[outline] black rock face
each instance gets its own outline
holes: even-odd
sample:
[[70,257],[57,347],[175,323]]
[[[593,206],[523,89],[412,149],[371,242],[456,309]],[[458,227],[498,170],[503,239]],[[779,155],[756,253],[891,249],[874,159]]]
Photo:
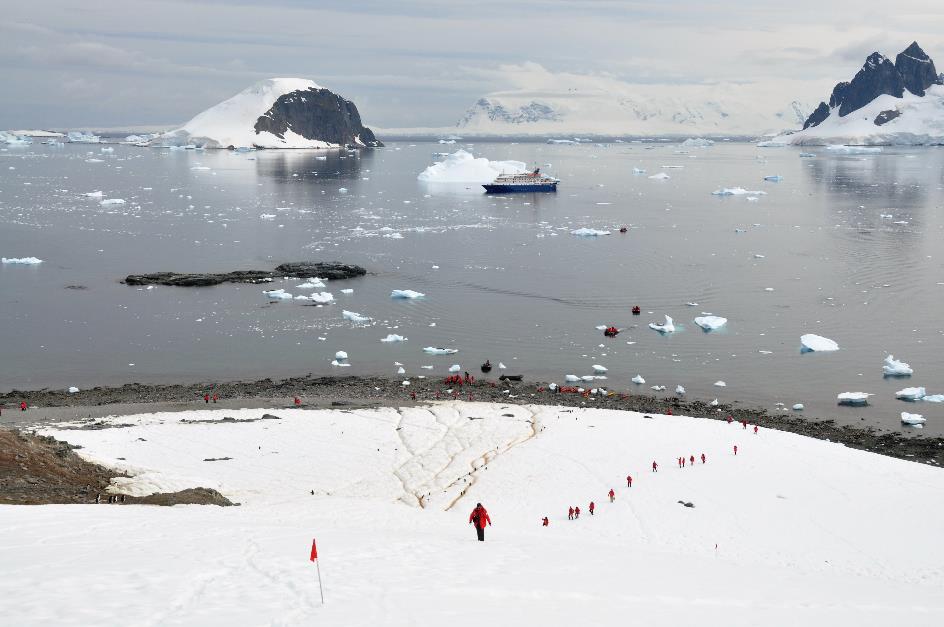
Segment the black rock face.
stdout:
[[937,72],[933,62],[917,43],[913,42],[907,49],[897,55],[895,63],[896,69],[902,78],[904,87],[914,94],[920,96],[924,96],[927,88],[935,84],[941,84],[941,79]]
[[866,105],[880,95],[888,94],[898,98],[902,97],[904,90],[904,84],[893,63],[878,52],[874,52],[867,58],[866,62],[850,83],[839,107],[839,115],[844,116]]
[[[822,102],[807,119],[803,127],[805,129],[816,126],[824,121],[834,109],[838,109],[838,116],[844,116],[863,107],[880,95],[891,95],[897,98],[902,98],[905,89],[918,96],[924,96],[928,87],[937,84],[944,84],[944,74],[938,74],[933,62],[917,43],[914,43],[897,55],[895,64],[878,52],[873,52],[851,82],[840,82],[834,87],[828,103]],[[886,123],[898,117],[898,112],[886,111],[879,115],[874,122],[878,125]]]
[[880,126],[884,124],[893,120],[901,115],[901,112],[897,110],[885,110],[878,114],[873,122],[876,126]]
[[363,126],[356,105],[326,89],[310,89],[298,90],[282,95],[267,112],[258,118],[254,127],[256,133],[267,132],[284,139],[286,133],[290,131],[310,140],[319,140],[341,145],[362,145],[374,147],[383,146],[370,129]]
[[128,285],[160,285],[180,287],[202,287],[218,285],[224,283],[260,283],[283,277],[303,278],[318,277],[334,280],[347,279],[365,275],[367,271],[360,266],[338,262],[294,262],[279,265],[273,271],[255,270],[240,270],[223,273],[187,273],[165,272],[127,276],[123,282]]
[[805,122],[803,126],[803,130],[818,125],[828,117],[830,113],[830,107],[825,102],[821,102],[818,107],[814,110]]

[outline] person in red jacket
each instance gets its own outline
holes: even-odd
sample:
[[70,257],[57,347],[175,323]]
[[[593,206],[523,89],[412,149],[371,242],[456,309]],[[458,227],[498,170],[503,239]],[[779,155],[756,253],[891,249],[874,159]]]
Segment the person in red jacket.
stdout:
[[733,449],[735,457],[737,454],[738,450],[738,446],[736,445],[734,445]]
[[589,511],[592,516],[594,513],[595,505],[593,501],[591,501],[589,505]]
[[204,394],[204,398],[205,404],[208,404],[209,402],[210,397],[209,394]]
[[701,455],[701,460],[704,465],[706,462],[706,456],[703,452]]
[[575,510],[575,519],[579,519],[580,510],[579,506],[576,506],[574,512]]
[[27,404],[25,401],[21,401],[20,406],[20,410],[22,411],[26,411],[27,409]]
[[610,499],[611,503],[615,501],[615,493],[613,489],[611,488],[609,491],[608,495]]
[[568,511],[568,518],[569,520],[573,520],[574,516],[574,508],[571,506]]
[[694,455],[690,455],[689,461],[691,466],[694,466],[695,460],[695,459]]
[[481,503],[477,503],[476,507],[472,511],[469,518],[469,523],[474,524],[479,542],[480,541],[484,541],[484,532],[486,523],[491,527],[491,522],[488,513]]
[[652,463],[652,472],[657,472],[658,466],[657,462],[654,460]]
[[545,516],[542,521],[542,526],[544,527],[548,527],[549,525],[549,521],[548,517]]
[[632,479],[631,475],[627,475],[626,479],[627,483],[627,487],[631,488],[632,484]]
[[757,425],[755,425],[754,428],[754,434],[758,434],[758,430],[759,430]]

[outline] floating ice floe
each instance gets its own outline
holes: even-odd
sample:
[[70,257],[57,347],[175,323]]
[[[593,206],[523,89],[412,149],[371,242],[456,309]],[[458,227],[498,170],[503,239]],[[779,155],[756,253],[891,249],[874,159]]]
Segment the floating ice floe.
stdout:
[[406,371],[405,370],[403,367],[399,367],[397,371],[397,374],[405,374]]
[[642,168],[634,167],[633,170],[633,174],[637,175],[641,175],[646,173],[646,169]]
[[370,318],[355,312],[344,310],[342,310],[342,318],[350,321],[356,323],[365,323],[370,321]]
[[632,378],[631,381],[636,384],[645,384],[645,379],[640,375],[638,374]]
[[663,172],[662,172],[652,175],[651,174],[648,178],[652,180],[667,180],[671,178],[669,175]]
[[259,218],[265,220],[274,220],[277,216],[274,214],[268,214],[262,213],[264,214],[260,214]]
[[839,405],[863,406],[868,404],[868,398],[872,394],[861,392],[845,392],[837,395],[837,401]]
[[127,202],[123,199],[119,198],[112,198],[108,199],[101,200],[99,204],[103,206],[122,205]]
[[726,387],[726,382],[721,380],[717,381],[713,384],[713,385],[717,387]]
[[689,138],[680,143],[681,146],[686,147],[709,147],[714,145],[715,141],[705,138]]
[[75,387],[73,386],[68,388],[68,392],[71,394],[77,393],[80,391],[78,387]]
[[402,290],[396,289],[391,291],[390,297],[394,299],[415,299],[424,298],[426,294],[411,290]]
[[348,354],[344,351],[337,351],[335,356],[335,360],[336,359],[340,361],[349,359],[348,358]]
[[944,403],[944,394],[936,394],[932,395],[926,395],[921,398],[922,402]]
[[389,233],[385,234],[381,237],[391,239],[404,239],[404,238],[402,234],[398,232],[392,232],[394,233]]
[[896,399],[913,402],[925,399],[926,395],[926,389],[923,387],[909,387],[898,391],[895,393]]
[[99,190],[91,192],[87,193],[85,193],[82,195],[91,198],[102,198],[104,195],[103,191]]
[[423,350],[425,353],[435,355],[447,355],[454,354],[458,353],[458,349],[451,349],[439,347],[424,347]]
[[656,323],[650,323],[649,326],[650,328],[659,332],[663,334],[673,333],[675,330],[673,319],[669,316],[665,314],[665,320],[662,324]]
[[37,265],[43,263],[43,260],[36,257],[10,258],[2,257],[1,259],[3,264],[20,265]]
[[871,154],[882,153],[882,147],[858,146],[850,146],[838,144],[828,145],[825,147],[830,152],[838,154]]
[[805,334],[800,337],[801,347],[801,352],[822,352],[839,351],[839,346],[835,341],[815,334]]
[[684,387],[683,386],[679,384],[675,389],[675,393],[678,395],[685,395],[686,392]]
[[901,423],[912,426],[921,427],[925,424],[926,420],[922,415],[918,414],[911,413],[905,412],[901,412]]
[[719,402],[717,398],[714,398],[709,404],[709,406],[715,407],[719,405]]
[[763,177],[765,181],[776,182],[781,182],[784,178],[780,175],[771,175]]
[[340,290],[341,293],[348,295],[353,293],[354,291],[353,289],[349,288],[345,289]]
[[297,290],[298,289],[320,289],[325,287],[324,279],[316,278],[309,278],[304,282],[295,286]]
[[465,150],[459,150],[454,153],[446,156],[443,160],[435,163],[427,168],[417,176],[417,180],[428,183],[454,183],[481,184],[490,183],[503,173],[508,174],[523,173],[527,171],[527,164],[519,161],[494,161],[481,157],[477,158]]
[[713,331],[725,325],[727,321],[727,319],[723,317],[711,315],[699,317],[694,318],[694,323],[706,331]]
[[801,403],[797,403],[792,406],[792,409],[796,411],[800,411],[804,410],[804,405]]
[[566,376],[565,374],[565,381],[568,382],[576,382],[580,381],[580,377],[576,375],[571,374],[567,374]]
[[655,391],[664,391],[666,390],[666,386],[662,385],[653,385],[655,386],[651,386],[651,389]]
[[389,334],[379,341],[389,343],[398,342],[402,342],[407,340],[409,338],[396,334]]
[[337,360],[332,360],[331,365],[335,367],[349,367],[352,365],[351,364]]
[[263,292],[269,300],[275,301],[278,300],[289,300],[293,299],[293,295],[287,292],[283,289],[278,289],[276,290],[264,290]]
[[746,189],[739,187],[734,187],[732,188],[723,188],[713,191],[711,195],[722,196],[745,195],[766,195],[766,192],[757,190],[757,191],[746,190]]
[[588,228],[579,228],[581,229],[572,230],[571,233],[573,235],[583,237],[595,237],[599,236],[608,235],[612,233],[610,231],[600,230]]
[[461,366],[458,364],[453,364],[453,365],[449,367],[448,371],[452,373],[461,371]]
[[507,367],[501,362],[499,362],[498,367],[501,370],[505,370]]
[[601,365],[595,364],[591,366],[593,367],[592,368],[595,373],[601,374],[605,373],[609,370],[608,369]]
[[897,377],[911,376],[914,372],[910,365],[901,361],[894,359],[893,355],[889,355],[884,359],[883,372],[884,376]]
[[335,301],[333,294],[329,292],[317,292],[311,294],[308,298],[310,301],[321,304],[327,304]]

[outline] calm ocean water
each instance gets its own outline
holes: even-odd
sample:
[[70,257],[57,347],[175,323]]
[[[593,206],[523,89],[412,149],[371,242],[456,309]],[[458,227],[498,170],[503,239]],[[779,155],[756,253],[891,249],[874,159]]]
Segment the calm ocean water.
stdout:
[[[608,367],[608,380],[595,383],[613,389],[685,386],[688,396],[761,405],[804,403],[807,414],[900,430],[900,411],[925,414],[927,435],[944,433],[944,405],[896,401],[894,391],[916,385],[944,394],[944,254],[941,250],[944,152],[935,148],[887,149],[876,155],[839,155],[815,148],[816,158],[801,158],[799,148],[763,149],[748,144],[720,143],[708,149],[681,149],[678,144],[553,145],[534,143],[477,143],[465,148],[491,159],[515,159],[540,166],[563,180],[557,194],[489,197],[476,185],[426,185],[415,179],[439,151],[462,147],[392,141],[386,149],[357,153],[274,151],[252,153],[169,151],[118,146],[110,154],[93,145],[33,146],[0,151],[0,256],[43,258],[39,266],[0,265],[0,389],[35,388],[339,373],[395,375],[400,362],[409,376],[443,376],[452,363],[475,373],[486,358],[532,380],[591,374],[593,363]],[[266,300],[259,285],[142,289],[119,284],[127,273],[271,268],[281,262],[307,259],[357,262],[373,273],[365,278],[327,283],[338,303],[323,307]],[[837,340],[839,352],[800,354],[799,337],[808,332]],[[911,379],[882,379],[882,360],[890,352],[917,371]],[[868,408],[836,407],[836,395],[847,390],[874,393]],[[691,321],[704,311],[726,317],[729,323],[719,331],[706,334]],[[646,326],[668,314],[676,320],[677,332],[664,337]],[[569,233],[580,227],[613,230],[609,236],[582,239]],[[714,197],[712,190],[736,186],[766,194]],[[372,318],[372,324],[358,327],[341,318],[344,308]],[[391,300],[393,288],[425,292],[425,300]],[[458,355],[437,358],[423,353],[423,346],[457,347]],[[105,205],[82,194],[98,190],[125,203]],[[336,351],[348,351],[351,368],[330,365]],[[605,339],[596,325],[625,327],[617,338]],[[293,279],[270,286],[304,295]],[[380,343],[389,332],[409,338],[403,343]],[[647,380],[642,387],[629,382],[638,373]],[[647,178],[663,171],[669,180]]]

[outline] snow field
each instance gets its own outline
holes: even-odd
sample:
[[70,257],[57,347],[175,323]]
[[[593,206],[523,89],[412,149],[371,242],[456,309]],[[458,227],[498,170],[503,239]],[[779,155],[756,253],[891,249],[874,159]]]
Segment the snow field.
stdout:
[[[121,490],[134,494],[196,486],[214,487],[243,506],[237,508],[112,506],[0,507],[0,526],[6,545],[0,596],[19,600],[5,615],[11,624],[106,625],[149,624],[200,625],[267,624],[379,625],[584,624],[624,625],[628,615],[648,625],[674,625],[697,612],[699,625],[939,624],[944,615],[944,546],[933,536],[944,511],[941,470],[781,432],[744,430],[738,423],[600,410],[447,402],[424,407],[369,410],[269,410],[283,419],[240,423],[184,424],[180,420],[259,419],[263,410],[191,411],[115,418],[133,427],[95,431],[44,431],[83,446],[82,455],[130,472]],[[477,543],[466,518],[477,500],[487,507],[493,521],[484,544]],[[328,602],[319,605],[314,568],[306,560],[312,536],[318,539]],[[676,458],[705,452],[708,463],[678,469]],[[567,506],[580,505],[581,520],[566,521]],[[597,503],[596,516],[586,513],[590,499]],[[539,527],[544,514],[552,519],[549,529]],[[618,493],[614,504],[605,496],[611,487]]]

